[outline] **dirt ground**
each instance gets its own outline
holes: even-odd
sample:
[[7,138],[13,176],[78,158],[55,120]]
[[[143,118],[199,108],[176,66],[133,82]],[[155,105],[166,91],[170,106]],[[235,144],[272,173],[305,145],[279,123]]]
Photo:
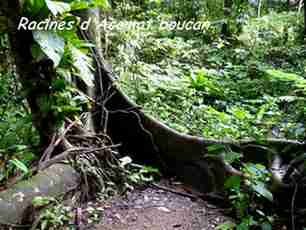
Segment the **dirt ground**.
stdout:
[[100,204],[103,209],[103,214],[100,223],[89,229],[98,230],[181,230],[214,230],[218,224],[230,221],[232,220],[223,214],[219,208],[201,199],[194,199],[180,194],[179,188],[175,189],[179,193],[173,193],[174,189],[170,192],[155,186],[151,186],[141,189],[137,189],[123,197],[117,197],[103,204]]

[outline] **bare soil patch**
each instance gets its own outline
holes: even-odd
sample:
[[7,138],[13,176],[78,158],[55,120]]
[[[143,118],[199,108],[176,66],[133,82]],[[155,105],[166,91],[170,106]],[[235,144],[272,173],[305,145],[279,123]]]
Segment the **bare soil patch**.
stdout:
[[194,199],[161,189],[157,187],[152,187],[150,186],[142,189],[137,189],[123,197],[117,197],[103,204],[104,213],[100,224],[96,225],[93,229],[98,230],[143,230],[147,229],[152,230],[215,230],[217,225],[232,220],[223,214],[221,209],[201,199]]

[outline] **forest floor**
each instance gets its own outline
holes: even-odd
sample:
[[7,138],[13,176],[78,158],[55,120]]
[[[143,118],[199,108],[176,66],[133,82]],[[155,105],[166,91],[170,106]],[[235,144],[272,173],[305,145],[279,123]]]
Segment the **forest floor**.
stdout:
[[99,230],[143,230],[147,229],[152,230],[212,230],[216,229],[216,226],[225,222],[231,222],[231,218],[224,215],[221,209],[201,199],[194,199],[183,194],[179,185],[173,191],[173,186],[170,192],[157,186],[158,185],[164,186],[164,182],[154,186],[148,186],[136,189],[122,197],[116,197],[106,202],[95,204],[98,206],[102,207],[103,211],[101,222],[86,229]]

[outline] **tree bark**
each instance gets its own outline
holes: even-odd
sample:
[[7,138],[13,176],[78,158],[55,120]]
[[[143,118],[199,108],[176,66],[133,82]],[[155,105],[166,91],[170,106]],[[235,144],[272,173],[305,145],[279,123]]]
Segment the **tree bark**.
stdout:
[[52,112],[43,110],[42,103],[46,103],[50,102],[51,96],[50,86],[52,77],[54,76],[53,68],[53,64],[50,60],[46,60],[36,63],[31,54],[31,46],[33,43],[32,31],[17,30],[21,15],[20,0],[6,0],[1,2],[2,8],[8,21],[8,32],[11,50],[11,54],[15,59],[17,73],[23,88],[24,93],[32,113],[33,123],[40,135],[41,146],[43,147],[47,146],[51,138],[55,131],[56,118]]

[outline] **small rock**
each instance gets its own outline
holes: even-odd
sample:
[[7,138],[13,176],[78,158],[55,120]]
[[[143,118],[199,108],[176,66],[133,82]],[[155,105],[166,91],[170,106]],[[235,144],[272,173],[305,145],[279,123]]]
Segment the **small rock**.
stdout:
[[164,207],[158,207],[157,209],[164,212],[171,212],[168,208]]

